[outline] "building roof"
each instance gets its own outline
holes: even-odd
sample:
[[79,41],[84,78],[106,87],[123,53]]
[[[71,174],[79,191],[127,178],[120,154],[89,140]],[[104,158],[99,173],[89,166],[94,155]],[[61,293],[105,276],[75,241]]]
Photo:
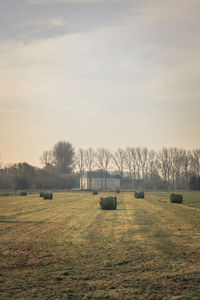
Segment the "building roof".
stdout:
[[85,177],[88,178],[113,178],[120,179],[120,176],[118,175],[113,175],[109,173],[104,171],[105,170],[97,170],[95,171],[90,171],[86,172]]

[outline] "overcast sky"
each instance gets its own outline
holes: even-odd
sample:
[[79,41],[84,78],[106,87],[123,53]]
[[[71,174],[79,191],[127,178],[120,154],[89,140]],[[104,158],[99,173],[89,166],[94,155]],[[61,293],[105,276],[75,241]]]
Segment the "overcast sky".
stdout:
[[25,161],[39,166],[39,157],[43,151],[51,148],[56,142],[63,140],[71,142],[76,148],[105,147],[111,150],[128,146],[144,146],[157,150],[164,146],[169,147],[173,146],[191,149],[200,147],[200,16],[200,0],[39,0],[0,0],[0,152],[3,163]]

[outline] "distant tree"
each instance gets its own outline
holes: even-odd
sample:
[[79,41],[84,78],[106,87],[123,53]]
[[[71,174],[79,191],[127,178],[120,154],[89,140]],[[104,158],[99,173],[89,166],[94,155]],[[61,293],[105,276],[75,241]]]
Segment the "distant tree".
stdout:
[[72,174],[59,174],[52,170],[43,169],[41,169],[37,171],[37,176],[34,183],[36,189],[70,189],[74,186],[75,182],[75,176]]
[[191,169],[192,173],[198,176],[200,176],[200,149],[196,149],[192,151],[191,154]]
[[2,167],[2,162],[1,153],[0,156],[0,170]]
[[[82,149],[80,147],[76,153],[76,164],[78,168],[80,174],[80,178],[81,180],[84,174],[85,166],[85,151]],[[81,190],[83,188],[82,184],[82,180],[79,182],[81,182],[80,186]]]
[[95,161],[96,157],[95,151],[91,148],[90,148],[86,150],[85,151],[85,164],[86,168],[88,171],[92,171],[95,165]]
[[[107,171],[108,173],[108,169],[110,162],[111,158],[111,154],[110,151],[104,148],[98,148],[96,154],[96,158],[97,166],[99,169],[100,170],[104,171],[104,174],[106,175]],[[105,187],[107,187],[107,177],[105,176],[105,183]]]
[[96,157],[97,161],[96,160],[97,166],[99,169],[105,171],[103,172],[108,172],[108,167],[110,163],[111,158],[111,154],[110,151],[104,148],[98,148],[96,153]]
[[[91,172],[95,166],[96,155],[95,151],[91,148],[85,150],[85,167],[87,171]],[[89,177],[88,187],[90,190],[91,186],[91,177]]]
[[54,146],[52,151],[53,163],[57,172],[61,174],[68,174],[72,172],[74,168],[75,162],[75,152],[73,147],[71,143],[63,141],[57,142]]
[[13,164],[8,170],[8,172],[12,186],[15,189],[27,189],[31,187],[33,183],[36,176],[37,176],[37,172],[36,168],[25,162],[23,163]]
[[192,176],[191,178],[190,176],[189,185],[189,189],[192,190],[197,190],[197,177],[196,176]]
[[12,186],[14,190],[25,189],[29,189],[30,187],[31,182],[24,176],[23,175],[19,176],[21,175],[14,177],[12,181]]
[[148,154],[146,168],[147,168],[146,175],[147,173],[146,177],[148,177],[148,182],[152,188],[153,185],[156,186],[155,181],[156,181],[155,179],[159,178],[161,179],[159,175],[158,177],[159,161],[158,163],[156,152],[154,150],[150,150],[149,152],[148,150]]
[[131,181],[136,179],[136,149],[133,147],[127,147],[125,151],[125,166],[128,171],[129,176],[129,180]]
[[169,182],[170,172],[170,167],[171,167],[170,163],[170,159],[169,150],[167,148],[163,148],[158,154],[158,159],[160,166],[160,172],[161,176],[163,179],[166,186],[167,187]]
[[40,157],[41,164],[47,169],[53,169],[53,163],[54,159],[53,158],[53,154],[51,150],[48,151],[47,149],[46,151],[44,151],[42,155]]
[[116,151],[112,154],[112,158],[115,165],[116,166],[119,173],[122,178],[124,170],[125,158],[125,152],[122,148],[118,148],[117,151]]

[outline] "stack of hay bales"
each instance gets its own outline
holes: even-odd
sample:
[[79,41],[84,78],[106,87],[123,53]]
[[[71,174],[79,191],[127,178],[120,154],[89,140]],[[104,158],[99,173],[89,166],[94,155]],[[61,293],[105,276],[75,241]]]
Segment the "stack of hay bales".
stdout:
[[93,191],[93,195],[98,195],[98,192],[97,191]]
[[116,189],[116,193],[120,193],[120,190],[118,189]]
[[115,210],[117,206],[117,197],[101,197],[100,200],[100,206],[102,210]]
[[135,192],[135,198],[144,198],[144,192]]
[[53,199],[53,194],[51,193],[44,193],[43,198],[45,199],[49,199],[47,200],[52,199]]
[[172,193],[170,197],[170,202],[173,203],[177,203],[181,204],[183,201],[183,196],[179,194],[174,194]]

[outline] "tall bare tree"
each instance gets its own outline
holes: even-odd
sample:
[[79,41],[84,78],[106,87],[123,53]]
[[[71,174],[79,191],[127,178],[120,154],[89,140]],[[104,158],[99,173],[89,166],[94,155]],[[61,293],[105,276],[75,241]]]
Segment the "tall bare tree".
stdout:
[[85,163],[86,169],[90,172],[92,171],[95,165],[95,161],[96,157],[95,151],[91,148],[87,149],[85,151]]
[[53,166],[53,154],[51,150],[48,151],[47,149],[46,151],[44,151],[42,155],[40,157],[40,161],[43,166],[48,169],[48,168],[52,168]]
[[196,149],[192,151],[191,156],[191,167],[192,173],[193,173],[198,176],[200,176],[200,149]]
[[[95,165],[96,154],[94,150],[91,148],[87,148],[89,149],[85,150],[85,166],[87,170],[87,171],[91,172],[93,169]],[[91,177],[89,176],[88,181],[89,179],[88,185],[89,190],[91,187]]]
[[112,158],[115,165],[116,166],[119,173],[122,178],[123,176],[124,169],[125,157],[125,152],[122,148],[118,148],[117,151],[116,151],[112,154]]
[[183,168],[184,184],[183,182],[184,187],[188,187],[189,181],[189,168],[191,160],[191,152],[189,151],[184,150],[183,157]]
[[162,178],[163,178],[166,185],[168,184],[170,175],[170,165],[169,161],[170,161],[169,153],[168,149],[163,147],[164,148],[160,151],[159,151],[158,155],[158,159],[160,163],[160,171]]
[[96,154],[96,160],[97,166],[100,170],[104,171],[105,175],[105,189],[107,186],[107,175],[106,173],[108,172],[108,168],[110,163],[111,158],[111,154],[110,151],[104,148],[98,148]]
[[75,157],[76,161],[76,164],[80,173],[80,188],[83,189],[83,184],[82,179],[84,174],[85,168],[85,151],[81,148],[79,148],[76,153]]
[[125,166],[128,171],[130,180],[136,179],[136,151],[134,147],[127,147],[125,151]]
[[157,174],[158,172],[158,170],[159,166],[156,152],[154,150],[150,150],[149,152],[148,150],[147,165],[147,173],[150,177],[150,182],[152,186],[153,183],[153,175]]
[[96,159],[97,159],[96,161],[97,167],[105,172],[107,172],[108,171],[108,167],[111,159],[111,153],[108,149],[102,148],[98,148],[96,152]]

